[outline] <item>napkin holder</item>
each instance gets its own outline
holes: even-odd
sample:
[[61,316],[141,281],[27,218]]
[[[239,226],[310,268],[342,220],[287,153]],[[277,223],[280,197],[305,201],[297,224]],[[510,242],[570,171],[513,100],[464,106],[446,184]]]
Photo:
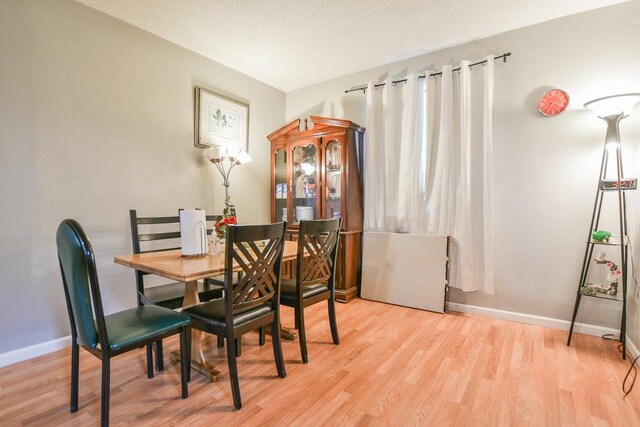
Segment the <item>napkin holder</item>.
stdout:
[[182,257],[190,257],[205,256],[208,251],[206,216],[205,211],[200,209],[194,209],[190,210],[184,209],[179,211],[181,239],[182,253]]

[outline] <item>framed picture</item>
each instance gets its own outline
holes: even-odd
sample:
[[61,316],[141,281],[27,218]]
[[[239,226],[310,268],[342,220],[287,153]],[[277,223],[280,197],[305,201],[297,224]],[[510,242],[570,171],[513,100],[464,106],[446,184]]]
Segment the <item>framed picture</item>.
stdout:
[[206,148],[213,146],[234,146],[247,151],[249,106],[241,102],[218,95],[200,87],[195,87],[195,147]]

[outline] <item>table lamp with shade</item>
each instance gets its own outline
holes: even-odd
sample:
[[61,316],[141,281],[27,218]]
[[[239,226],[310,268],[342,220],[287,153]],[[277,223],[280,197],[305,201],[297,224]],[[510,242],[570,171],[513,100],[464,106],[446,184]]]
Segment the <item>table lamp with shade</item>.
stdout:
[[[626,359],[626,324],[628,247],[629,241],[627,233],[626,198],[625,190],[635,190],[637,186],[637,179],[625,179],[623,173],[619,125],[620,121],[628,116],[630,111],[640,100],[640,93],[629,93],[598,98],[584,104],[584,107],[594,112],[607,123],[607,128],[600,172],[600,176],[580,278],[567,344],[570,345],[575,322],[580,302],[583,295],[619,301],[623,303],[620,333],[620,340],[623,346],[622,355]],[[620,270],[615,272],[620,273],[609,286],[609,290],[602,286],[596,287],[587,282],[587,278],[595,245],[620,246]],[[619,235],[616,240],[598,240],[597,235],[600,221],[604,192],[613,191],[617,196],[618,205]],[[609,164],[609,156],[615,156],[615,160],[613,179],[607,179],[607,171]],[[622,300],[618,297],[619,280],[622,285]],[[604,252],[595,259],[596,264]],[[609,262],[614,267],[615,263]]]

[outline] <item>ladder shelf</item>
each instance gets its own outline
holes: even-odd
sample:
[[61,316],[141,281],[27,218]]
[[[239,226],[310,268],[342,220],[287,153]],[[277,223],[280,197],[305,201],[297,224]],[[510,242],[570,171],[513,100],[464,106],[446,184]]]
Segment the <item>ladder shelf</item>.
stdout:
[[[622,302],[622,313],[620,327],[620,341],[623,347],[622,356],[626,360],[626,325],[627,303],[627,272],[629,249],[629,239],[627,233],[626,194],[628,190],[635,190],[637,186],[637,179],[623,179],[620,145],[618,143],[615,154],[615,172],[618,179],[606,179],[607,169],[609,158],[609,150],[604,149],[600,173],[589,233],[586,245],[584,256],[568,338],[567,345],[570,346],[580,302],[583,296]],[[601,241],[593,239],[593,233],[598,230],[604,197],[604,193],[615,194],[618,206],[617,225],[619,233]],[[613,274],[606,276],[610,286],[596,285],[587,282],[590,268],[595,262],[601,264],[605,264]],[[606,246],[615,247],[619,250],[620,266],[603,259],[600,255],[594,260],[594,249],[598,246]]]

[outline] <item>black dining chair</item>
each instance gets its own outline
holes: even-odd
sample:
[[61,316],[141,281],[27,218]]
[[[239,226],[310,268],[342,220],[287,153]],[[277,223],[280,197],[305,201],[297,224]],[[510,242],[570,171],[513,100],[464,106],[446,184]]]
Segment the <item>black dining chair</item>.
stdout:
[[[133,253],[137,254],[156,251],[180,249],[180,216],[138,216],[137,211],[133,209],[129,211],[131,235]],[[149,287],[145,282],[145,278],[151,273],[135,270],[139,305],[154,304],[173,309],[181,308],[185,289],[184,283],[174,282]],[[222,281],[212,278],[198,284],[198,291],[200,302],[222,297]],[[213,228],[213,223],[221,216],[207,215],[207,233],[211,235]]]
[[[283,379],[286,375],[280,337],[280,278],[286,222],[267,225],[228,226],[225,253],[225,266],[224,297],[184,309],[182,312],[192,318],[192,327],[224,338],[227,345],[227,355],[234,406],[239,410],[242,406],[236,360],[235,339],[260,327],[271,325],[273,350],[278,375]],[[233,277],[234,262],[240,268],[242,273],[238,281],[234,284]]]
[[[171,250],[180,249],[180,216],[138,216],[137,210],[133,209],[129,211],[132,248],[134,254],[165,250]],[[149,287],[145,281],[155,275],[135,269],[138,305],[157,305],[168,308],[177,309],[181,307],[184,296],[185,288],[184,283],[178,282],[165,283]],[[215,278],[211,278],[198,283],[198,294],[200,301],[208,301],[222,296],[222,281]],[[164,370],[162,341],[155,343],[156,357],[156,371]],[[222,217],[218,215],[206,215],[208,235],[213,232],[213,223]],[[150,344],[148,351],[152,351]]]
[[304,308],[318,303],[327,300],[330,327],[333,341],[336,345],[340,343],[335,312],[335,279],[336,259],[341,222],[341,217],[327,220],[300,221],[299,229],[295,279],[286,280],[282,282],[281,291],[281,304],[286,306],[293,307],[295,312],[295,326],[298,331],[301,355],[303,363],[308,363],[304,314]]
[[[156,306],[141,306],[104,316],[94,254],[88,238],[79,223],[68,218],[59,225],[56,237],[58,255],[71,329],[72,347],[71,396],[70,410],[75,413],[78,409],[79,348],[82,347],[102,361],[101,426],[107,426],[109,422],[110,378],[110,358],[180,333],[181,378],[182,398],[188,398],[188,381],[190,373],[190,318],[173,310]],[[147,372],[150,379],[153,375],[153,365],[151,352],[147,349]]]

